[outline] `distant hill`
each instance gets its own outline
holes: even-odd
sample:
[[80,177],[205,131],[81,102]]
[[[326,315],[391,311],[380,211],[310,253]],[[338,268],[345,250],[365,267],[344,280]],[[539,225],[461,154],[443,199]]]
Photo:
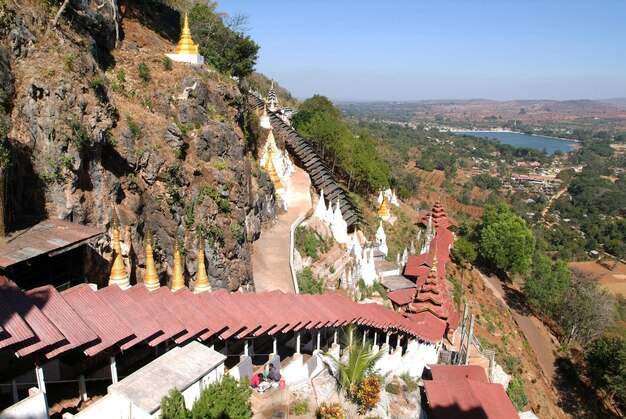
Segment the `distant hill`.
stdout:
[[434,122],[446,125],[481,128],[520,126],[524,125],[550,129],[571,130],[579,128],[597,130],[601,129],[622,131],[626,130],[626,99],[589,100],[585,99],[560,101],[554,100],[523,100],[501,101],[482,99],[470,100],[428,100],[409,102],[338,102],[337,106],[348,115],[359,115],[368,117],[418,123],[423,122]]

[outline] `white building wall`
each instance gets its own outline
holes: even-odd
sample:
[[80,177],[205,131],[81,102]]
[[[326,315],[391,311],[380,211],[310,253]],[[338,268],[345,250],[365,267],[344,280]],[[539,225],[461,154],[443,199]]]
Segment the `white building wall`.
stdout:
[[20,419],[24,418],[33,419],[48,419],[47,405],[44,393],[34,387],[29,389],[29,396],[4,410],[0,414],[0,419]]

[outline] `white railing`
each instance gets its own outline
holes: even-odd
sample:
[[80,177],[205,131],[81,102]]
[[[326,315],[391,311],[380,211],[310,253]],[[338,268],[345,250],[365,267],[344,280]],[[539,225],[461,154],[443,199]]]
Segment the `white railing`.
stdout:
[[313,209],[312,208],[305,213],[300,215],[292,224],[290,228],[290,238],[289,261],[290,267],[295,293],[299,295],[299,288],[297,279],[297,275],[295,271],[294,262],[295,240],[295,232],[298,226],[312,213]]

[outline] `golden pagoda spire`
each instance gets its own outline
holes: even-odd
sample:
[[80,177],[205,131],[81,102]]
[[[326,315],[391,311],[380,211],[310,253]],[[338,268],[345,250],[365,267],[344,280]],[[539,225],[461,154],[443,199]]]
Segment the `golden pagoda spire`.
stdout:
[[160,282],[156,270],[154,262],[152,243],[152,234],[149,229],[146,235],[145,245],[146,259],[146,269],[144,279],[144,285],[151,291],[160,288]]
[[274,184],[276,190],[284,189],[277,172],[273,163],[272,154],[272,150],[269,146],[266,159],[265,168]]
[[387,199],[385,195],[381,204],[378,210],[377,211],[378,216],[384,219],[390,217],[390,212],[389,208],[387,204]]
[[199,54],[198,49],[198,45],[194,44],[192,39],[191,34],[188,23],[188,19],[187,14],[185,14],[183,27],[180,40],[176,47],[175,54],[184,54],[195,55]]
[[174,245],[174,263],[173,276],[171,288],[172,292],[176,291],[185,287],[182,264],[181,259],[180,248],[179,243],[176,237]]
[[198,235],[198,267],[196,279],[194,289],[194,293],[199,293],[212,290],[209,281],[205,265],[204,238],[202,235]]
[[114,208],[113,210],[112,222],[113,230],[113,261],[110,275],[108,285],[117,285],[123,288],[129,287],[129,280],[127,272],[126,272],[121,251],[119,228],[119,219]]

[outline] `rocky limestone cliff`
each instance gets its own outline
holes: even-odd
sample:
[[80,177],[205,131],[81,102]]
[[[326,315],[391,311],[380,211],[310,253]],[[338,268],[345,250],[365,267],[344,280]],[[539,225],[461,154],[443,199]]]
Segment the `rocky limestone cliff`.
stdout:
[[[163,285],[169,281],[173,259],[173,239],[178,236],[186,253],[186,278],[193,279],[196,272],[196,246],[199,232],[206,237],[206,259],[212,286],[233,289],[252,287],[250,243],[259,236],[262,225],[274,217],[274,189],[265,172],[259,169],[252,155],[258,147],[258,117],[235,82],[212,71],[174,63],[167,70],[162,55],[173,48],[172,43],[130,16],[145,16],[142,6],[130,2],[114,12],[109,4],[100,8],[96,1],[73,0],[55,29],[51,23],[55,15],[38,1],[21,1],[19,8],[0,0],[0,86],[10,120],[11,165],[7,171],[6,221],[10,230],[25,228],[47,217],[56,217],[109,230],[114,207],[120,216],[126,265],[133,282],[142,282],[144,262],[144,239],[149,228],[154,234],[155,256]],[[87,262],[89,281],[105,284],[111,249],[109,233],[94,242]],[[167,9],[168,27],[177,25],[178,14]],[[150,77],[140,74],[139,63],[146,64]]]

